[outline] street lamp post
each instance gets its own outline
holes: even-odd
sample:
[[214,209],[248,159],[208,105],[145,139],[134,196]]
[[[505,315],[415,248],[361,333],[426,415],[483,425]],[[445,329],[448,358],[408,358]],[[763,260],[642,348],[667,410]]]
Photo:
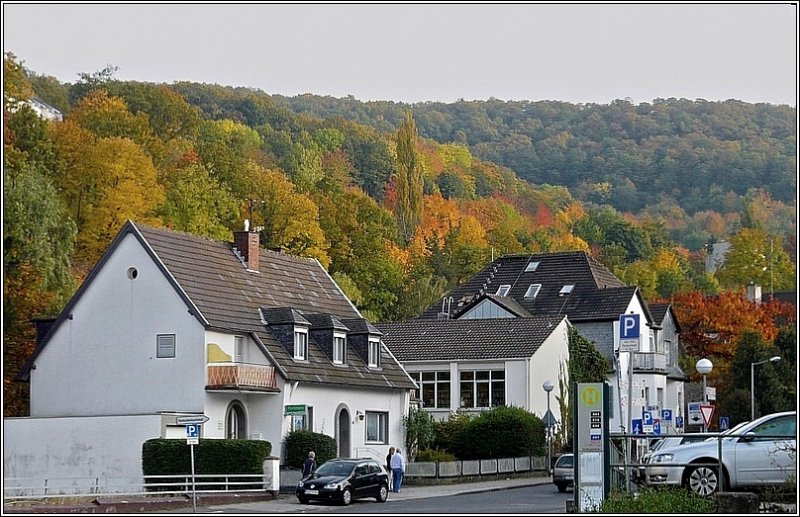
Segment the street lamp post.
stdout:
[[550,477],[552,468],[551,469],[552,457],[551,444],[552,440],[551,431],[553,417],[550,411],[550,394],[554,387],[554,383],[548,380],[543,383],[543,388],[547,394],[547,411],[546,415],[547,423],[547,444],[548,448],[547,463],[547,473]]
[[[713,363],[709,359],[703,358],[698,360],[696,364],[696,369],[703,377],[703,400],[706,405],[708,403],[707,392],[706,375],[712,371],[713,367]],[[707,433],[708,432],[708,428],[704,420],[704,432]]]
[[751,421],[755,419],[755,411],[754,406],[755,406],[754,383],[754,376],[755,366],[769,362],[775,363],[781,360],[781,356],[774,356],[769,359],[751,363]]

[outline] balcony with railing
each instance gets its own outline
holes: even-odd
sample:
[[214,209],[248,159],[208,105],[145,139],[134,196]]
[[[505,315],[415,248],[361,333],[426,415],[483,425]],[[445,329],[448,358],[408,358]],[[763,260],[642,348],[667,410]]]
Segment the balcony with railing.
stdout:
[[273,366],[245,363],[226,362],[222,363],[208,363],[207,368],[207,377],[206,390],[222,391],[226,390],[272,392],[278,392],[276,370]]
[[633,371],[642,373],[647,372],[666,373],[667,367],[666,355],[662,353],[642,352],[636,352],[632,354],[632,365]]

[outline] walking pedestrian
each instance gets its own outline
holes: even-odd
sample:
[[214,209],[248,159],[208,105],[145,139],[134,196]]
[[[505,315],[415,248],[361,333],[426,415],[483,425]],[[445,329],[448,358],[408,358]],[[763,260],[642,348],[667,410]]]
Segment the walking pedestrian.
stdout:
[[315,459],[315,454],[312,450],[308,453],[308,457],[303,464],[302,473],[302,479],[305,479],[311,476],[315,471],[317,466]]
[[402,485],[406,464],[405,460],[401,453],[399,447],[391,458],[392,476],[392,492],[399,493]]
[[389,476],[388,480],[389,484],[389,487],[392,487],[392,472],[391,459],[395,452],[395,448],[390,446],[388,453],[386,457],[386,469]]

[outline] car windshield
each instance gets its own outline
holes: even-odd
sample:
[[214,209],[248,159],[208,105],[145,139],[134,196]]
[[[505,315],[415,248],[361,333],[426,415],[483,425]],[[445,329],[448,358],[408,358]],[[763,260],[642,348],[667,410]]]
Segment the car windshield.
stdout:
[[[733,427],[720,433],[722,435],[738,434],[739,430],[743,427],[749,423],[749,421],[745,421],[740,423]],[[718,437],[710,437],[704,441],[715,441]]]
[[571,455],[567,455],[563,456],[560,456],[555,465],[557,467],[572,468],[573,464],[573,456]]
[[337,461],[327,462],[321,466],[314,472],[317,477],[326,476],[349,476],[352,472],[356,464]]

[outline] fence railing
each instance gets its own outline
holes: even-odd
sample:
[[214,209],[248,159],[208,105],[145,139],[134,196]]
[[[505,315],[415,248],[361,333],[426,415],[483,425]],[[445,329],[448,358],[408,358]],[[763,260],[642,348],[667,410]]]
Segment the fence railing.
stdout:
[[3,496],[4,502],[11,500],[58,498],[78,498],[102,495],[127,496],[136,496],[151,495],[168,496],[198,494],[214,494],[230,492],[261,492],[265,490],[263,474],[197,474],[193,479],[191,475],[156,475],[136,478],[4,478]]

